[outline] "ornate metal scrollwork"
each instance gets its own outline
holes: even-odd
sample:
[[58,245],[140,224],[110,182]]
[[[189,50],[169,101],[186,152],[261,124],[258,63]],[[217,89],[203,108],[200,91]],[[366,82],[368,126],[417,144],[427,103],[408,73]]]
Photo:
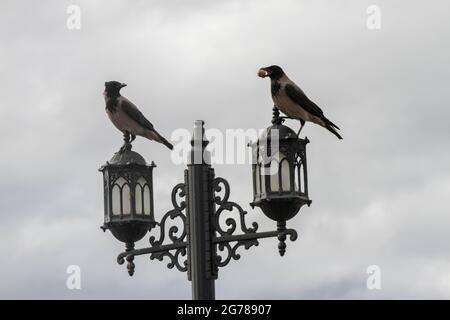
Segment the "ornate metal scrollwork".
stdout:
[[229,227],[226,231],[221,227],[219,222],[221,214],[225,211],[233,212],[233,208],[237,209],[240,219],[240,224],[242,232],[247,233],[255,233],[258,228],[258,224],[255,222],[252,223],[252,227],[250,228],[247,227],[245,221],[245,216],[247,213],[247,211],[243,210],[241,206],[234,202],[228,201],[230,193],[230,187],[228,182],[224,179],[219,177],[213,180],[213,187],[215,192],[222,192],[222,186],[223,184],[224,193],[223,197],[216,195],[214,198],[214,203],[220,207],[216,211],[214,219],[214,223],[215,229],[220,235],[232,235],[236,231],[237,225],[236,220],[232,218],[226,219],[225,224]]
[[180,218],[182,222],[183,228],[181,235],[177,236],[179,229],[176,225],[170,227],[168,231],[168,236],[170,241],[174,243],[178,243],[183,242],[186,237],[186,232],[185,228],[186,222],[186,217],[183,211],[186,207],[186,201],[177,202],[177,194],[180,198],[184,198],[186,194],[185,185],[184,183],[180,183],[173,188],[171,198],[174,209],[171,210],[165,214],[160,223],[156,223],[160,226],[160,235],[157,241],[155,236],[151,236],[149,240],[150,244],[154,246],[162,245],[164,241],[166,236],[165,232],[166,228],[166,223],[170,217],[170,221],[174,221],[176,218]]
[[[232,259],[237,260],[241,258],[237,251],[241,246],[248,250],[253,246],[258,246],[258,239],[273,237],[277,237],[279,241],[278,249],[281,256],[285,255],[286,247],[285,241],[289,235],[291,241],[295,241],[297,237],[296,231],[292,229],[286,229],[286,223],[279,223],[276,231],[261,232],[257,232],[258,226],[256,222],[252,222],[252,227],[247,227],[245,221],[245,216],[247,212],[241,208],[241,206],[233,202],[228,201],[230,194],[230,187],[227,181],[222,178],[214,178],[213,185],[214,192],[223,192],[223,196],[215,195],[213,199],[214,203],[219,206],[215,213],[213,220],[214,230],[220,236],[212,238],[217,247],[218,251],[226,254],[224,256],[216,255],[215,260],[216,267],[225,267]],[[240,225],[242,233],[236,235],[237,223],[234,218],[229,218],[225,220],[225,225],[229,227],[226,230],[220,226],[220,216],[225,211],[232,211],[236,208],[239,214]]]
[[162,261],[164,257],[169,257],[170,261],[167,265],[168,268],[171,269],[175,266],[178,270],[182,272],[186,272],[188,267],[188,263],[186,259],[185,260],[180,262],[180,256],[185,257],[187,253],[187,251],[186,247],[182,247],[175,250],[174,254],[171,251],[167,251],[155,252],[150,255],[150,259],[152,260],[156,259],[160,261]]
[[[253,246],[257,246],[259,241],[255,238],[244,239],[234,239],[233,236],[237,228],[237,221],[232,217],[225,219],[225,225],[229,227],[226,230],[220,226],[220,220],[221,214],[225,211],[232,212],[235,208],[239,214],[240,229],[244,234],[256,234],[259,225],[255,222],[252,223],[252,227],[247,227],[245,220],[245,216],[248,211],[243,210],[241,206],[234,202],[229,201],[230,191],[229,183],[225,179],[218,177],[213,180],[213,186],[214,192],[221,192],[223,189],[223,196],[215,195],[213,199],[214,203],[219,206],[215,213],[213,221],[214,229],[221,237],[215,239],[225,239],[229,240],[221,242],[216,241],[217,247],[220,252],[225,252],[226,255],[223,257],[218,254],[215,258],[215,262],[218,267],[222,267],[228,264],[232,259],[236,260],[240,259],[240,254],[237,253],[237,248],[242,247],[248,249]],[[232,246],[229,242],[235,242]]]
[[[128,250],[120,254],[117,259],[119,264],[123,264],[125,259],[129,262],[127,267],[131,276],[134,272],[134,257],[138,255],[149,254],[151,260],[155,259],[162,261],[164,257],[168,257],[170,261],[167,266],[170,270],[174,267],[183,272],[187,271],[187,266],[188,262],[186,257],[187,253],[186,232],[186,216],[183,212],[186,208],[186,201],[182,200],[186,195],[186,187],[184,183],[180,183],[175,186],[172,191],[171,197],[173,208],[164,215],[160,223],[158,223],[160,232],[158,239],[153,234],[149,239],[151,247],[142,249],[132,250]],[[166,235],[166,225],[169,221],[173,221],[178,218],[182,221],[182,230],[180,235],[179,232],[179,227],[175,225],[171,226]],[[171,243],[164,244],[167,235]]]
[[222,256],[216,255],[216,263],[218,267],[223,267],[227,265],[232,259],[239,260],[241,256],[236,252],[239,247],[243,247],[247,250],[253,246],[258,246],[259,243],[257,239],[249,239],[245,240],[237,241],[233,246],[228,242],[222,242],[218,243],[218,247],[219,251],[224,252],[226,249],[226,255],[224,259]]
[[[284,255],[286,247],[285,241],[289,235],[291,241],[295,241],[297,237],[296,230],[286,228],[285,224],[278,224],[277,231],[258,232],[258,223],[252,222],[252,227],[247,227],[245,216],[247,212],[237,203],[229,201],[230,187],[227,181],[222,178],[211,178],[213,193],[212,202],[218,207],[213,214],[211,221],[213,233],[211,241],[216,248],[213,255],[214,274],[217,274],[218,268],[226,266],[231,260],[239,260],[241,256],[237,251],[241,246],[247,250],[259,244],[258,239],[273,237],[278,237],[280,254]],[[185,200],[187,191],[185,183],[180,183],[173,188],[171,197],[173,209],[166,213],[158,224],[160,232],[158,238],[153,235],[149,238],[150,247],[136,250],[131,244],[127,246],[127,250],[119,255],[117,259],[118,263],[122,264],[127,261],[127,268],[130,275],[134,275],[134,256],[149,254],[151,260],[157,259],[161,261],[166,257],[170,258],[167,266],[170,270],[175,267],[182,272],[188,271],[187,242],[187,216],[182,212],[186,210],[187,204]],[[220,225],[221,216],[225,211],[232,212],[238,211],[239,218],[230,217],[225,220],[225,228]],[[168,226],[169,222],[174,222],[176,218],[181,220],[182,230],[176,225]],[[241,232],[237,231],[239,222]],[[168,237],[168,243],[163,244]],[[223,254],[218,256],[217,251]]]

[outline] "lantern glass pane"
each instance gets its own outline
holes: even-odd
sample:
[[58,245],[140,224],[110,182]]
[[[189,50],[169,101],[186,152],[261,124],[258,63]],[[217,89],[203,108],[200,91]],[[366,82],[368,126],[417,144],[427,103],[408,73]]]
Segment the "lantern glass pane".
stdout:
[[135,206],[136,214],[143,214],[143,200],[142,196],[143,190],[140,184],[139,183],[136,185],[135,192]]
[[299,183],[300,189],[299,191],[303,193],[304,191],[305,193],[304,182],[304,169],[303,165],[301,165],[298,167],[299,173]]
[[261,191],[260,184],[260,165],[258,164],[256,164],[256,167],[254,175],[255,175],[255,194],[258,195],[260,194],[260,189]]
[[128,184],[125,184],[122,189],[122,205],[123,213],[124,215],[128,215],[131,214],[131,195],[130,188]]
[[298,154],[294,165],[295,167],[294,177],[295,191],[298,192],[302,190],[302,161],[300,156]]
[[150,192],[149,187],[150,186],[146,185],[144,187],[143,198],[144,196],[144,214],[149,215],[150,215],[151,212],[149,211],[151,210],[150,205]]
[[280,169],[280,162],[284,159],[284,155],[279,152],[278,152],[272,157],[270,165],[270,185],[271,191],[280,191],[280,182],[279,178],[282,173]]
[[266,193],[266,175],[268,174],[269,168],[265,166],[265,159],[260,154],[258,161],[257,171],[257,175],[259,176],[258,180],[260,186],[258,190],[261,195]]
[[281,163],[281,170],[282,186],[282,190],[285,191],[290,191],[290,174],[289,163],[287,159],[285,158],[284,158]]
[[144,210],[143,205],[144,207],[143,198],[143,192],[144,187],[146,184],[146,180],[142,177],[140,177],[137,182],[136,186],[135,195],[135,202],[136,214],[144,214]]
[[113,215],[120,215],[121,211],[120,204],[120,188],[118,185],[114,185],[112,189],[112,206],[111,210]]
[[119,179],[118,177],[114,183],[116,185],[120,187],[120,188],[124,187],[122,186],[128,182],[122,177],[119,177]]
[[126,181],[123,177],[119,177],[119,178],[115,180],[113,185],[112,192],[112,214],[115,215],[119,215],[122,213],[121,208],[121,195],[122,189]]
[[261,194],[265,194],[266,192],[266,174],[267,168],[265,166],[261,165],[260,168],[261,186]]

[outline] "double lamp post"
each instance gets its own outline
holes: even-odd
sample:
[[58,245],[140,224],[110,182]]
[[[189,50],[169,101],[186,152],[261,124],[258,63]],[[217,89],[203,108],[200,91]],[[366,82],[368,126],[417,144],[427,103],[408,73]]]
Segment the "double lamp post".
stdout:
[[[241,257],[237,250],[240,246],[246,249],[258,245],[258,239],[275,237],[279,240],[278,249],[281,256],[285,255],[287,235],[294,242],[298,233],[293,229],[286,229],[286,221],[294,217],[303,205],[310,205],[311,201],[308,196],[306,153],[307,138],[299,139],[293,130],[283,124],[284,119],[279,116],[279,111],[275,108],[271,126],[266,129],[256,142],[248,145],[252,148],[253,201],[249,205],[259,207],[265,215],[277,223],[277,229],[273,231],[259,232],[257,223],[253,222],[251,227],[247,227],[245,219],[246,211],[238,204],[229,200],[230,186],[226,180],[216,176],[210,162],[209,153],[206,149],[208,143],[204,134],[204,121],[195,121],[187,167],[184,173],[184,182],[178,184],[172,189],[171,199],[173,208],[165,214],[159,223],[154,218],[153,177],[154,163],[148,164],[142,156],[131,150],[130,138],[125,134],[125,148],[114,154],[111,160],[99,169],[103,174],[104,200],[104,231],[109,230],[120,241],[125,243],[125,251],[119,254],[117,258],[118,263],[122,264],[127,260],[127,270],[131,277],[135,270],[134,257],[142,255],[150,255],[150,259],[157,259],[162,261],[165,256],[169,259],[168,268],[176,267],[180,272],[187,272],[188,280],[192,282],[192,298],[196,300],[215,300],[215,281],[218,277],[218,269],[227,265],[232,259],[237,260]],[[158,238],[153,235],[149,237],[150,247],[135,249],[134,244],[145,236],[147,232],[160,228]],[[223,227],[221,217],[223,212],[238,212],[240,221],[232,217],[227,218]]]

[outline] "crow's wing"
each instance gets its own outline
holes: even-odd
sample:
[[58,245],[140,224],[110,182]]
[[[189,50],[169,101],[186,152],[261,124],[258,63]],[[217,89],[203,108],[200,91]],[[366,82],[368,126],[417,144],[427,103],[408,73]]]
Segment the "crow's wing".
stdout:
[[320,118],[324,117],[323,116],[323,111],[313,102],[299,89],[295,86],[291,84],[287,84],[285,87],[285,91],[288,97],[293,101],[304,109],[309,113]]
[[121,97],[122,101],[121,106],[123,111],[132,119],[137,122],[141,126],[150,130],[154,130],[154,128],[151,122],[147,119],[145,117],[134,104],[124,97]]
[[340,128],[325,117],[322,110],[312,101],[297,87],[291,84],[287,84],[285,87],[285,91],[289,98],[309,113],[317,117],[325,122],[326,124],[338,129]]

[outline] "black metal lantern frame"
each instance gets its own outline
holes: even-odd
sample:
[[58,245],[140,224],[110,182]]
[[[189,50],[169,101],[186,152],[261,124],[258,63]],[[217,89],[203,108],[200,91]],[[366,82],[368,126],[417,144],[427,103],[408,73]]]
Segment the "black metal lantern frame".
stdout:
[[[253,191],[254,197],[251,207],[258,206],[269,218],[282,224],[295,216],[303,205],[310,205],[311,201],[308,195],[308,185],[306,151],[306,146],[309,142],[308,138],[302,139],[298,138],[294,131],[281,123],[285,120],[279,116],[279,111],[274,107],[274,112],[273,125],[266,129],[258,141],[249,145],[252,147],[253,161],[252,167],[253,179]],[[276,139],[276,144],[271,143]]]
[[[285,222],[279,220],[276,231],[257,232],[259,226],[255,221],[248,228],[245,217],[247,213],[238,203],[230,201],[230,185],[225,179],[215,176],[215,171],[205,159],[209,157],[206,147],[208,143],[204,136],[204,122],[199,120],[195,122],[190,157],[191,161],[184,173],[184,182],[178,184],[173,188],[171,196],[173,208],[164,215],[159,223],[153,222],[152,228],[155,224],[159,226],[158,236],[150,235],[150,247],[137,249],[127,243],[127,249],[118,255],[117,260],[120,265],[127,261],[128,274],[133,275],[135,267],[133,261],[135,256],[149,255],[151,260],[156,259],[162,261],[166,256],[169,260],[167,266],[170,270],[175,267],[180,271],[187,272],[188,279],[192,282],[193,299],[215,299],[214,281],[218,278],[218,269],[225,266],[232,260],[240,260],[240,254],[236,251],[241,247],[248,249],[259,244],[259,239],[273,237],[277,237],[279,241],[278,247],[280,255],[285,255],[287,235],[294,242],[297,238],[297,232],[293,229],[287,229]],[[105,179],[105,194],[109,194],[112,179],[108,177],[113,167],[103,167]],[[300,196],[296,193],[294,198],[283,197],[286,203],[293,202]],[[226,212],[238,214],[238,218],[232,215],[227,216]],[[200,164],[191,159],[201,159]],[[110,205],[105,198],[105,208]],[[290,158],[294,166],[295,161]],[[110,211],[105,209],[105,214]],[[113,230],[105,223],[108,228]],[[220,224],[224,222],[225,226]]]
[[143,157],[135,152],[131,151],[131,144],[128,144],[126,148],[115,154],[112,159],[99,169],[103,174],[104,196],[104,224],[102,228],[105,232],[108,228],[118,240],[124,242],[128,251],[133,250],[135,242],[143,238],[148,231],[156,225],[154,217],[153,196],[153,173],[154,163],[147,165]]
[[[285,198],[288,199],[297,198],[306,202],[309,201],[308,195],[306,157],[306,144],[310,142],[307,138],[303,139],[294,139],[290,142],[282,141],[278,152],[271,152],[270,147],[270,137],[267,143],[259,141],[251,145],[255,155],[255,162],[252,164],[253,174],[254,205],[258,205],[262,200],[281,199]],[[271,127],[269,132],[275,130],[284,131],[284,126],[275,125]]]
[[[140,165],[130,164],[125,166],[108,163],[101,169],[104,174],[105,198],[105,223],[124,221],[133,221],[154,222],[153,197],[152,174],[152,170],[155,165]],[[117,193],[118,198],[117,206],[113,206],[114,198],[114,193]]]

